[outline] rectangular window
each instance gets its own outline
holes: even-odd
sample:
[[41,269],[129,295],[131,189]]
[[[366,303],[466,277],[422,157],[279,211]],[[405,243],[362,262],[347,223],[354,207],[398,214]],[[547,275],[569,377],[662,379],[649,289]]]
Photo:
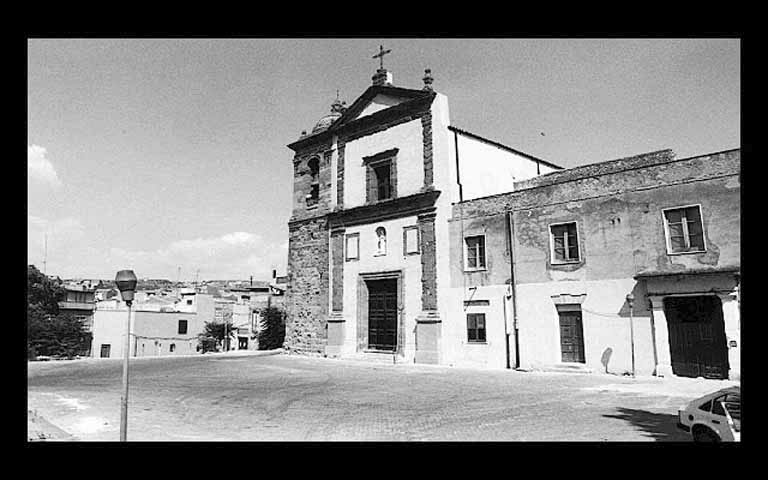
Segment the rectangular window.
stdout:
[[480,235],[478,236],[465,237],[465,255],[466,261],[465,270],[481,270],[486,268],[485,245],[485,236]]
[[416,254],[420,253],[419,246],[419,231],[418,226],[409,226],[403,228],[404,246],[404,255]]
[[396,167],[396,163],[398,148],[393,148],[388,150],[380,152],[374,155],[363,157],[363,165],[365,169],[366,185],[366,203],[372,203],[392,199],[397,197],[397,190],[396,186],[397,180]]
[[486,339],[485,313],[473,313],[471,314],[467,314],[467,322],[468,342],[484,343]]
[[678,253],[701,252],[705,251],[702,220],[700,206],[692,206],[663,210],[667,243],[668,253]]
[[193,300],[190,299],[186,301],[187,306],[188,305],[192,305],[193,304]]
[[561,263],[578,262],[580,258],[578,242],[577,226],[574,221],[569,223],[559,224],[550,226],[550,230],[552,251],[552,263]]
[[187,332],[188,324],[187,320],[179,320],[178,323],[178,334],[186,334]]
[[359,260],[359,233],[354,234],[346,235],[346,257],[345,257],[347,261],[355,260]]
[[376,200],[385,200],[391,198],[391,166],[389,162],[387,162],[373,168],[375,178],[377,195],[376,196]]

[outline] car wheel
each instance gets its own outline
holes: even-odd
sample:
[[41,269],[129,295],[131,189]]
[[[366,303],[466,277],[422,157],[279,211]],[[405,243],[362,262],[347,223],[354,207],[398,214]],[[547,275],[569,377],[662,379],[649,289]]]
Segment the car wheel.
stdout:
[[719,439],[715,433],[710,430],[706,428],[698,428],[693,433],[693,438],[694,442],[701,443],[715,443],[719,442]]

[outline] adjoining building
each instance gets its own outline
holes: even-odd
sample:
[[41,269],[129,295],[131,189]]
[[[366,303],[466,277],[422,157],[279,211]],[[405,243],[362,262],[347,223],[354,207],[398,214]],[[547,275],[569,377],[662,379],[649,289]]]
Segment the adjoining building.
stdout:
[[433,90],[431,73],[427,70],[420,90],[395,87],[390,73],[382,68],[373,76],[373,85],[348,107],[337,99],[313,130],[288,146],[295,152],[293,209],[289,224],[286,350],[305,354],[363,358],[390,357],[392,361],[505,368],[578,368],[621,373],[739,378],[740,337],[738,295],[740,263],[740,150],[733,150],[678,160],[667,150],[565,170],[551,163],[450,124],[447,97]]
[[[461,336],[462,321],[452,322],[455,332],[446,331],[446,361],[500,366],[507,337],[509,345],[507,363],[521,368],[546,368],[554,366],[578,366],[621,374],[634,371],[638,374],[672,375],[714,378],[738,378],[740,374],[740,320],[738,298],[740,275],[740,150],[733,150],[678,160],[667,150],[623,159],[583,166],[516,183],[514,192],[456,203],[451,221],[452,296],[458,299],[448,317],[466,320],[467,328],[483,325],[482,340]],[[472,357],[456,353],[462,342],[478,344]]]
[[[89,284],[73,285],[75,284],[69,284],[64,286],[65,292],[65,298],[57,303],[61,313],[69,313],[82,322],[88,332],[93,332],[93,325],[94,313],[96,306],[96,287]],[[90,356],[90,349],[85,348],[79,353],[83,356]]]
[[[197,294],[194,302],[195,310],[184,308],[180,310],[160,297],[151,297],[144,302],[135,302],[132,308],[130,331],[130,356],[137,357],[175,355],[186,355],[198,353],[198,335],[203,332],[205,322],[214,321],[214,306],[213,297],[209,295]],[[124,355],[125,335],[125,326],[128,313],[126,304],[117,298],[98,303],[94,315],[91,356],[98,358],[119,358]]]

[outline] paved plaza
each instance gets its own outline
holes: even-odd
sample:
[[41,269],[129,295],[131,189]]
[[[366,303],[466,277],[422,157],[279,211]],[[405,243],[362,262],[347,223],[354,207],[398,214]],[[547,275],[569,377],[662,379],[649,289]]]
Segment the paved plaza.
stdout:
[[[691,399],[736,382],[690,379],[634,378],[595,374],[473,370],[438,366],[381,364],[280,354],[258,355],[233,353],[179,357],[131,359],[128,434],[128,441],[690,441],[690,437],[675,428],[677,407]],[[118,441],[119,435],[122,362],[118,359],[90,359],[73,361],[28,363],[28,409],[78,441]]]

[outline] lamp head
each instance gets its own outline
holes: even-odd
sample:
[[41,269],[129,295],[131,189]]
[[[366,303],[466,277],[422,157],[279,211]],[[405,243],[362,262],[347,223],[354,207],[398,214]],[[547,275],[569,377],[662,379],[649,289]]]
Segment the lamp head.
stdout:
[[132,270],[122,270],[117,273],[115,280],[118,289],[121,293],[123,300],[130,304],[133,300],[137,282],[137,278]]
[[626,299],[630,307],[632,307],[635,299],[634,295],[630,292],[631,293],[627,294]]

